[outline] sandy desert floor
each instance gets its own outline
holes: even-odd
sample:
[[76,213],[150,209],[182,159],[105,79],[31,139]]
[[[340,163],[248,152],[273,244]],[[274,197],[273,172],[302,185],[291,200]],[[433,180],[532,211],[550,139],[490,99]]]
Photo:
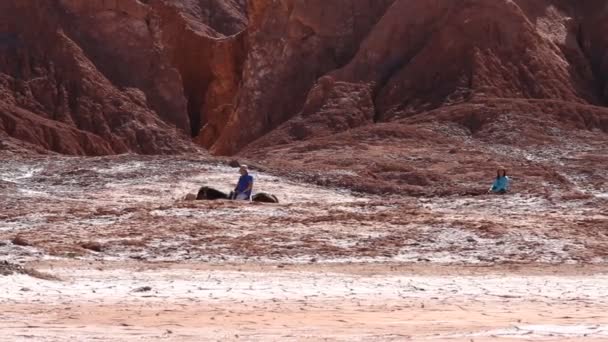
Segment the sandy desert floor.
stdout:
[[501,267],[486,269],[475,267],[382,265],[294,265],[290,266],[173,264],[63,261],[41,263],[36,267],[60,277],[62,281],[46,281],[22,275],[5,278],[0,299],[2,341],[28,340],[137,341],[168,340],[174,341],[229,340],[262,341],[316,341],[425,340],[432,341],[451,340],[482,341],[500,339],[540,340],[547,341],[589,338],[608,339],[608,276],[603,268],[543,267]]
[[185,201],[184,196],[205,184],[228,190],[235,179],[235,169],[206,158],[121,156],[105,158],[29,157],[3,159],[0,168],[0,260],[34,269],[55,278],[43,279],[16,270],[0,271],[0,341],[199,341],[203,340],[286,341],[394,341],[411,340],[444,341],[529,340],[536,341],[608,339],[608,234],[607,197],[602,192],[590,197],[560,201],[530,194],[425,198],[360,195],[345,190],[318,187],[256,171],[256,188],[279,195],[281,204]]

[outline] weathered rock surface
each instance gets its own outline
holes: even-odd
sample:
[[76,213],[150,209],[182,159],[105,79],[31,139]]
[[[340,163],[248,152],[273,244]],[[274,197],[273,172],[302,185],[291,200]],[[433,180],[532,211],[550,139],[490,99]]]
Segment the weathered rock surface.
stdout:
[[231,154],[237,152],[250,142],[273,129],[299,112],[306,101],[307,94],[319,77],[346,64],[354,55],[362,41],[394,0],[336,0],[332,1],[314,0],[250,0],[249,5],[249,23],[246,40],[247,53],[243,67],[242,83],[234,109],[225,128],[210,150],[216,154]]
[[[564,137],[605,142],[608,129],[608,53],[605,32],[608,7],[603,1],[543,0],[462,0],[454,1],[432,0],[185,0],[111,1],[55,0],[36,7],[33,1],[12,0],[1,3],[0,50],[1,131],[9,148],[39,148],[73,154],[104,154],[131,151],[149,153],[184,151],[193,148],[187,136],[215,154],[240,154],[284,166],[282,158],[304,158],[296,151],[313,151],[315,146],[347,148],[359,143],[346,138],[353,129],[375,137],[373,144],[391,149],[395,138],[375,125],[386,122],[407,133],[422,129],[444,132],[425,153],[438,153],[437,160],[447,159],[443,146],[454,139],[469,138],[472,144],[502,144],[524,149],[564,142]],[[353,160],[372,164],[376,155],[363,148]],[[320,154],[319,167],[333,163]],[[27,16],[36,19],[33,24],[21,19]]]
[[[457,104],[474,103],[478,105],[491,104],[497,99],[515,99],[513,110],[518,111],[520,100],[549,100],[577,104],[590,105],[587,110],[578,107],[577,112],[582,110],[593,116],[598,115],[604,119],[595,120],[596,127],[605,130],[605,114],[598,107],[608,102],[605,92],[605,39],[603,35],[587,33],[595,31],[588,22],[601,29],[600,18],[608,18],[608,13],[601,2],[589,2],[584,6],[571,1],[432,1],[398,0],[390,8],[361,44],[357,54],[343,67],[331,72],[319,81],[331,76],[332,83],[370,86],[375,122],[385,122],[417,115],[423,116],[431,110]],[[319,119],[315,116],[297,115],[292,121],[263,139],[263,147],[274,141],[283,142],[302,139],[301,130],[293,127],[315,127]],[[308,94],[312,101],[316,101],[317,112],[326,120],[325,128],[340,118],[322,113],[337,103],[357,102],[360,94],[353,91],[344,93],[341,97],[331,96],[319,101],[318,88],[325,88],[323,81]],[[338,116],[346,117],[359,110],[361,106],[346,105]],[[328,129],[315,129],[316,135],[331,133]],[[367,124],[367,120],[360,120],[359,125]],[[534,113],[522,112],[517,115],[529,115]],[[587,125],[582,118],[578,125]]]
[[[310,91],[302,109],[289,120],[245,148],[241,154],[258,160],[280,172],[292,173],[296,170],[312,181],[379,193],[454,194],[483,193],[487,184],[479,182],[493,173],[496,166],[505,165],[518,174],[545,184],[574,187],[583,179],[604,178],[595,171],[608,161],[598,157],[608,141],[608,116],[606,91],[607,41],[601,30],[608,15],[608,8],[603,2],[545,1],[430,1],[396,0],[365,38],[356,54],[348,63],[320,78]],[[580,174],[578,182],[561,176],[569,159]],[[527,182],[525,191],[544,192],[543,187]],[[550,170],[538,165],[548,161],[556,169]]]
[[[203,43],[190,50],[187,44],[198,39],[209,45],[222,35],[217,30],[230,33],[243,28],[244,20],[231,6],[243,9],[243,2],[215,1],[196,3],[192,1],[99,1],[61,0],[45,2],[11,0],[0,3],[0,93],[0,129],[10,137],[45,149],[68,154],[107,154],[131,151],[141,153],[171,153],[195,150],[189,139],[192,121],[198,124],[201,103],[197,103],[215,77],[209,69],[208,54]],[[227,78],[223,76],[221,81],[211,85],[212,94],[222,93]],[[222,53],[215,53],[217,62],[223,59]],[[209,81],[200,73],[208,72]],[[207,20],[211,25],[207,27],[201,20]],[[234,22],[223,20],[234,17]]]
[[247,23],[245,2],[241,0],[187,1],[151,1],[150,4],[160,21],[161,41],[170,60],[181,76],[182,84],[179,88],[186,100],[189,120],[188,133],[195,137],[195,141],[205,147],[209,148],[218,137],[234,108],[234,103],[241,78],[241,67],[244,56],[243,33]]

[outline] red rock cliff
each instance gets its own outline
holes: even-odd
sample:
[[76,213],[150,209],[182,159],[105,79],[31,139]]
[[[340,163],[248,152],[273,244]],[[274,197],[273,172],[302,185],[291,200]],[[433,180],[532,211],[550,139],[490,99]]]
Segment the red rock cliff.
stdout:
[[[27,0],[9,0],[0,3],[0,114],[0,126],[4,139],[17,139],[41,148],[69,154],[104,154],[131,151],[142,153],[174,153],[193,149],[190,137],[193,130],[197,133],[204,112],[212,113],[210,122],[223,116],[213,114],[227,102],[232,102],[235,84],[236,67],[232,70],[228,61],[238,55],[234,43],[224,44],[220,40],[245,28],[244,4],[238,1],[144,1],[130,0],[110,1],[56,0],[43,2]],[[212,100],[204,101],[207,94]]]
[[[193,149],[190,139],[217,154],[235,154],[247,146],[257,149],[339,133],[356,127],[408,119],[436,121],[439,109],[469,104],[486,108],[483,115],[474,110],[463,110],[448,119],[474,127],[504,108],[510,108],[518,118],[535,111],[579,127],[607,129],[605,105],[608,101],[608,73],[606,27],[608,8],[604,1],[544,0],[336,0],[332,1],[312,0],[57,0],[42,2],[30,0],[7,0],[0,3],[0,127],[3,139],[17,140],[45,149],[74,154],[99,154],[132,151],[146,153],[170,153]],[[539,100],[563,103],[560,108],[540,104]],[[567,115],[562,113],[563,108],[571,108]]]
[[[252,146],[260,147],[334,133],[373,122],[392,121],[416,115],[424,119],[424,113],[439,108],[461,104],[490,104],[499,99],[517,102],[529,100],[563,101],[565,108],[570,104],[580,104],[576,112],[587,106],[586,119],[580,118],[579,124],[606,129],[606,116],[600,107],[608,102],[606,94],[606,37],[601,32],[608,14],[605,4],[599,0],[582,3],[574,1],[487,1],[479,0],[441,1],[396,0],[386,11],[379,21],[364,38],[356,54],[341,66],[327,73],[309,93],[307,102],[293,118]],[[428,115],[428,120],[434,120],[434,115]],[[358,114],[363,109],[368,114]],[[529,115],[527,108],[522,115]]]

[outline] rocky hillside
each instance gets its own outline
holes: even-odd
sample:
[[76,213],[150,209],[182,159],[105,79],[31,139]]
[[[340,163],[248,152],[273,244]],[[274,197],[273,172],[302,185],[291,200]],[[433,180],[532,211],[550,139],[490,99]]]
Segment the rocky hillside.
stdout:
[[238,67],[235,59],[239,58],[241,46],[237,38],[225,39],[244,30],[246,26],[245,5],[242,1],[155,1],[117,0],[113,1],[55,0],[41,2],[36,0],[10,0],[0,2],[0,129],[3,133],[3,145],[23,145],[70,154],[109,154],[130,151],[141,153],[172,153],[194,150],[189,138],[192,131],[198,134],[202,113],[217,109],[205,97],[222,102],[222,96],[238,83]]
[[[307,100],[294,117],[293,110],[282,110],[278,113],[289,113],[290,121],[258,144],[264,146],[341,132],[347,129],[377,122],[388,122],[416,116],[422,120],[437,120],[431,111],[456,105],[475,104],[451,118],[473,130],[479,130],[483,124],[505,110],[516,116],[541,113],[549,120],[557,115],[559,120],[580,127],[608,130],[606,112],[602,107],[608,100],[606,82],[608,64],[607,41],[600,33],[608,16],[608,7],[601,1],[461,1],[432,1],[396,0],[384,13],[380,20],[358,44],[357,54],[338,63],[338,67],[324,74],[307,94]],[[224,143],[215,147],[223,152],[233,152],[250,141],[246,139],[230,149]],[[300,60],[289,68],[299,70],[298,64],[309,65],[309,60]],[[271,115],[274,111],[262,107],[261,112]],[[314,32],[322,31],[317,24]],[[551,105],[540,101],[552,101]]]
[[391,138],[386,129],[418,135],[415,140],[430,144],[444,145],[464,137],[513,145],[560,142],[563,134],[606,141],[608,129],[608,37],[608,3],[598,0],[453,0],[113,0],[8,0],[0,2],[0,148],[21,147],[72,154],[109,154],[130,151],[142,153],[176,153],[202,146],[215,154],[228,155],[245,152],[259,159],[283,153],[286,159],[304,144],[351,146],[343,134],[375,135],[374,144],[387,147],[412,144]]

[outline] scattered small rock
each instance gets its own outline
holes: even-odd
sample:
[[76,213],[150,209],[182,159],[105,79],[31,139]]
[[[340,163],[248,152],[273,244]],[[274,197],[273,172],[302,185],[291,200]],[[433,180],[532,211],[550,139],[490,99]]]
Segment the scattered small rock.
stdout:
[[[7,261],[0,261],[0,276],[7,276],[15,274],[22,274],[30,276],[36,278],[46,280],[61,280],[54,276],[32,269],[24,267],[20,265],[14,264]],[[22,288],[21,291],[27,291],[30,289]]]
[[101,243],[92,241],[88,241],[86,242],[82,242],[79,244],[82,248],[90,250],[97,252],[102,252],[104,247]]
[[235,159],[231,160],[228,164],[230,167],[234,167],[237,168],[241,166],[239,165],[241,165],[239,161]]
[[137,293],[148,292],[152,290],[153,289],[149,286],[142,286],[144,287],[140,287],[133,290],[133,292],[139,292]]
[[12,264],[7,261],[0,261],[0,275],[5,276],[12,275],[10,274],[17,273],[23,273],[23,267],[19,265]]
[[26,239],[19,235],[18,235],[11,239],[11,243],[15,244],[13,245],[24,246],[31,246],[32,244],[26,240]]

